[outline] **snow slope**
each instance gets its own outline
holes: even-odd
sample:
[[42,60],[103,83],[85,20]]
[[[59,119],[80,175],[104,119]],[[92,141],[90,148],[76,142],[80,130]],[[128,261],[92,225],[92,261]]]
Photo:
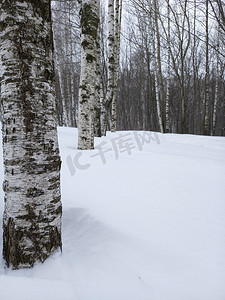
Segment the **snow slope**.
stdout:
[[[131,132],[108,133],[107,137],[96,138],[96,149],[92,151],[77,151],[77,130],[72,128],[59,128],[59,136],[62,161],[63,241],[63,254],[56,253],[43,264],[36,265],[33,269],[14,271],[5,269],[2,260],[0,264],[0,300],[7,300],[62,300],[225,300],[225,179],[225,138],[184,135]],[[0,190],[0,222],[2,222],[3,202],[3,194]],[[3,177],[2,158],[0,154],[0,181]]]

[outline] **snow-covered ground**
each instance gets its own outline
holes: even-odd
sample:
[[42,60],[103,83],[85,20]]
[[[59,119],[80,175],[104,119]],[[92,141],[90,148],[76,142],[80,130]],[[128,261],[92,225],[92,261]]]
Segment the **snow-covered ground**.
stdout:
[[[36,265],[33,269],[14,271],[5,269],[2,260],[0,264],[0,300],[158,300],[225,300],[225,137],[213,137],[135,132],[108,133],[107,137],[95,139],[96,149],[92,151],[77,151],[77,130],[70,128],[59,128],[59,136],[62,162],[63,240],[63,254],[56,253],[44,263]],[[2,222],[3,202],[3,195],[1,190],[0,199],[0,222]],[[2,159],[0,154],[0,182],[3,176]],[[1,233],[1,245],[2,249],[2,231]]]

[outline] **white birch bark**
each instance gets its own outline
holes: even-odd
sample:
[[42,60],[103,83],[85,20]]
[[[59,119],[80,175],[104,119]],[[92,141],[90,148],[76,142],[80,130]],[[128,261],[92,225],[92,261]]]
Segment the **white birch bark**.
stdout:
[[96,99],[96,67],[97,45],[98,32],[99,20],[99,12],[100,0],[82,0],[82,5],[80,14],[81,18],[81,73],[79,95],[79,107],[78,144],[78,148],[83,150],[90,149],[94,149],[94,110]]
[[171,53],[170,44],[170,5],[169,0],[167,0],[167,10],[168,26],[167,30],[168,30],[167,50],[167,83],[166,100],[166,132],[169,132],[170,130],[169,113],[169,107],[170,89],[170,68],[171,60],[170,51]]
[[[66,100],[65,104],[66,110],[66,114],[67,122],[68,122],[67,126],[72,126],[72,114],[71,110],[72,106],[72,102],[71,83],[71,70],[72,66],[71,65],[71,61],[70,56],[71,58],[70,47],[70,10],[68,14],[69,15],[65,14],[65,51],[66,59],[65,61],[66,65],[64,77],[66,92]],[[70,3],[69,6],[70,8]]]
[[157,64],[156,43],[156,37],[155,30],[153,26],[153,15],[151,21],[150,19],[151,34],[153,49],[153,62],[155,82],[155,86],[156,102],[157,116],[160,132],[164,133],[163,132],[163,126],[161,110],[160,101],[159,89],[158,76]]
[[164,121],[163,114],[164,116],[164,111],[163,106],[164,108],[163,91],[163,80],[162,76],[161,57],[161,47],[159,31],[158,20],[158,5],[156,0],[154,0],[154,18],[155,24],[154,22],[155,30],[155,37],[156,41],[155,52],[155,57],[157,61],[157,66],[155,69],[157,73],[157,81],[158,96],[157,106],[159,111],[160,109],[159,122],[160,126],[160,130],[163,134],[164,130]]
[[116,132],[117,117],[117,98],[118,78],[119,69],[120,53],[120,38],[121,28],[122,8],[122,0],[116,0],[115,13],[115,38],[114,55],[115,59],[114,74],[114,87],[112,103],[112,107],[111,124],[111,130],[112,132]]
[[209,34],[208,29],[209,31],[208,25],[209,27],[208,20],[208,0],[206,0],[206,38],[206,61],[205,85],[205,106],[204,125],[204,132],[205,134],[209,134]]
[[54,83],[53,52],[53,43],[51,25],[50,0],[28,1],[22,1],[0,1],[0,62],[1,98],[3,109],[3,143],[5,207],[3,221],[3,256],[6,262],[7,266],[11,266],[15,269],[33,266],[35,262],[39,261],[43,262],[53,251],[61,247],[61,216],[62,212],[60,190],[60,162],[57,134]]
[[197,105],[196,100],[196,63],[196,21],[197,5],[196,0],[193,1],[194,8],[194,12],[193,27],[193,44],[192,57],[193,75],[193,106],[192,126],[193,130],[192,128],[192,131],[194,135],[196,131],[195,124],[195,113]]
[[[96,98],[94,110],[94,136],[97,137],[101,137],[101,101],[102,93],[101,74],[101,58],[100,39],[100,27],[98,27],[97,42],[96,40],[97,45],[96,54],[96,77],[95,92]],[[100,12],[101,11],[97,12],[100,13]]]
[[72,33],[73,27],[72,29],[71,11],[71,6],[70,8],[71,3],[69,3],[69,36],[70,54],[70,63],[69,67],[70,73],[70,99],[71,101],[69,110],[70,112],[70,116],[71,122],[70,126],[75,127],[76,123],[75,118],[76,107],[74,93],[75,93],[74,86],[74,70],[73,51],[73,40]]
[[[154,53],[154,68],[155,84],[156,101],[157,113],[157,115],[159,124],[160,132],[163,133],[163,127],[161,111],[160,103],[159,90],[158,76],[157,69],[157,64],[155,55]],[[153,40],[153,44],[154,50],[155,48],[155,44]],[[154,51],[155,54],[155,50]]]
[[219,45],[220,33],[219,24],[218,27],[217,32],[217,36],[216,57],[216,81],[215,92],[215,96],[213,110],[213,121],[212,119],[213,124],[211,132],[211,135],[215,134],[216,124],[217,106],[218,100],[219,82]]
[[114,44],[115,46],[114,25],[114,0],[108,0],[108,80],[106,98],[104,102],[103,104],[102,102],[102,135],[106,135],[107,119],[107,115],[110,105],[112,105],[114,89],[114,83],[115,85],[114,79],[115,59]]

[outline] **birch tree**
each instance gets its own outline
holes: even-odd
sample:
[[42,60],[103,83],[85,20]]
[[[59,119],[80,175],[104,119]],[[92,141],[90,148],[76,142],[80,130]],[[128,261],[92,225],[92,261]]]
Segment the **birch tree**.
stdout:
[[96,98],[94,108],[94,125],[93,123],[94,129],[94,136],[97,137],[101,137],[101,107],[102,91],[102,87],[101,68],[101,58],[100,39],[100,23],[99,25],[97,39],[96,43],[97,43],[96,62],[96,80],[95,89],[96,93],[95,94]]
[[171,70],[170,66],[171,62],[171,52],[170,45],[171,41],[170,34],[170,5],[169,0],[167,0],[167,28],[168,33],[167,48],[167,83],[166,100],[166,132],[168,133],[170,130],[169,113],[169,107],[170,89],[170,82]]
[[102,104],[102,122],[101,120],[102,128],[102,135],[106,135],[107,120],[107,116],[109,108],[112,103],[115,84],[115,53],[114,48],[115,44],[114,23],[114,0],[108,0],[108,75],[107,92],[105,101]]
[[98,93],[96,90],[99,86],[97,78],[98,76],[97,66],[98,38],[99,18],[99,14],[100,0],[80,0],[81,8],[80,12],[81,32],[81,75],[80,79],[79,100],[79,117],[78,134],[79,132],[78,141],[78,148],[83,150],[90,149],[94,149],[94,112],[96,100],[96,97],[98,97]]
[[218,24],[217,33],[217,37],[216,54],[216,78],[215,95],[213,109],[213,116],[212,121],[211,134],[212,136],[215,132],[216,126],[217,108],[218,102],[218,98],[219,80],[219,54],[220,30],[219,26]]
[[164,125],[163,110],[162,108],[164,103],[163,98],[163,79],[162,75],[161,56],[161,47],[159,30],[158,19],[159,9],[156,0],[153,0],[154,10],[154,23],[155,31],[156,43],[156,47],[155,44],[155,40],[153,41],[155,50],[154,49],[155,61],[155,72],[156,80],[155,78],[156,84],[156,90],[157,96],[156,94],[157,102],[157,107],[159,122],[160,126],[160,130],[163,134],[164,130]]
[[112,107],[111,126],[111,131],[114,132],[116,131],[117,117],[117,98],[118,78],[119,69],[120,53],[120,38],[121,28],[122,8],[122,0],[116,0],[115,11],[115,39],[114,44],[115,42],[114,49],[115,64],[114,69],[114,87],[112,103]]
[[[158,54],[156,45],[157,43],[158,45],[156,36],[157,34],[155,28],[154,30],[156,16],[155,15],[155,11],[153,11],[150,16],[151,32],[151,37],[153,48],[153,65],[155,81],[155,92],[156,102],[157,116],[159,127],[160,132],[164,133],[163,126],[163,122],[161,106],[160,101],[160,89],[158,71],[157,58]],[[152,14],[152,13],[154,13],[154,19]],[[156,8],[154,5],[154,9]]]
[[[196,73],[196,19],[197,5],[196,0],[193,1],[194,9],[193,26],[193,39],[192,56],[192,60],[193,78],[193,103],[192,108],[193,106],[193,111],[194,113],[196,110]],[[192,125],[193,127],[192,132],[195,133],[195,114],[193,113],[192,120]]]
[[8,1],[0,0],[0,63],[1,97],[3,112],[3,122],[2,126],[3,140],[4,177],[5,207],[3,221],[3,256],[6,262],[7,266],[11,266],[15,269],[33,266],[35,262],[39,261],[43,262],[52,252],[61,247],[61,214],[62,210],[60,192],[60,161],[57,137],[54,80],[53,57],[53,44],[51,24],[50,0],[28,1]]
[[208,0],[206,0],[206,23],[205,28],[206,50],[205,72],[205,103],[204,122],[204,132],[205,134],[209,134],[209,12],[208,7],[209,5]]

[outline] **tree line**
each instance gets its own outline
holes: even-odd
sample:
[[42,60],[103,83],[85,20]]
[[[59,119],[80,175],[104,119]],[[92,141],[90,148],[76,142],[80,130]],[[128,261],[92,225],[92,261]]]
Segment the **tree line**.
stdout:
[[[118,104],[120,116],[118,120],[119,128],[152,130],[164,132],[215,135],[224,135],[225,116],[224,95],[225,90],[224,79],[224,4],[220,1],[215,2],[211,1],[167,1],[158,1],[132,0],[130,6],[132,13],[132,19],[136,19],[132,26],[127,27],[125,34],[126,41],[122,64],[119,88]],[[128,23],[130,17],[128,14]]]
[[[102,123],[106,119],[107,130],[126,130],[130,129],[141,130],[151,130],[163,132],[216,135],[224,135],[225,120],[224,89],[224,5],[222,1],[175,0],[164,0],[160,1],[152,0],[132,0],[122,3],[124,12],[120,40],[120,62],[116,88],[113,92],[116,105],[108,104],[109,90],[113,91],[110,60],[111,47],[109,42],[110,34],[110,13],[102,1],[99,13],[99,42],[100,103],[101,113],[104,117]],[[72,34],[65,34],[58,37],[56,48],[64,50],[60,54],[60,60],[61,70],[56,70],[56,78],[60,78],[60,73],[65,72],[69,77],[74,71],[73,84],[73,90],[65,83],[57,84],[57,97],[59,105],[58,116],[61,125],[70,126],[77,125],[80,66],[79,9],[76,1],[54,2],[53,8],[54,14],[54,26],[56,34],[71,29],[73,33],[73,55],[68,63],[69,55],[66,55],[65,47],[69,42],[68,38]],[[73,120],[68,122],[62,117],[63,109],[63,92],[67,106],[64,111],[72,112]],[[72,12],[73,26],[68,28],[67,24]],[[114,26],[118,21],[114,12]],[[75,104],[71,102],[71,90]],[[63,17],[58,17],[63,12]],[[59,64],[56,58],[56,66]],[[116,25],[113,29],[115,34]],[[65,70],[72,67],[72,70]]]

